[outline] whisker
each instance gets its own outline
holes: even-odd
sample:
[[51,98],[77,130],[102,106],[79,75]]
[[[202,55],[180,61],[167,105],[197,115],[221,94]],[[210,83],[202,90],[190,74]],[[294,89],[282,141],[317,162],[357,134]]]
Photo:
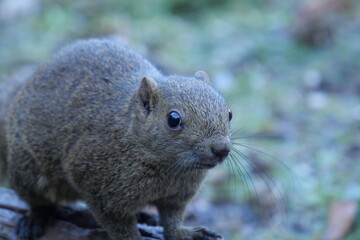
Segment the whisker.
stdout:
[[[229,162],[231,161],[225,161],[225,163],[227,167],[229,173],[228,176],[228,181],[227,186],[230,186],[230,183],[232,174],[235,174],[231,171],[230,164]],[[230,155],[231,157],[231,152]]]
[[171,165],[162,173],[158,176],[158,180],[159,179],[168,172],[171,168],[175,167],[176,169],[176,165],[183,160],[181,159],[179,159],[176,161]]
[[[235,146],[240,146],[254,151],[265,156],[270,158],[271,159],[278,161],[282,166],[286,168],[286,170],[290,172],[292,176],[296,176],[295,175],[291,169],[280,159],[274,156],[256,148],[249,146],[251,144],[245,143],[234,142],[231,144],[237,145]],[[252,145],[257,146],[257,145],[252,144]]]
[[[286,204],[284,195],[273,179],[267,174],[265,172],[259,171],[260,173],[259,175],[264,182],[267,186],[267,187],[271,192],[273,196],[278,204],[277,204],[282,214],[284,219],[286,219],[287,213]],[[235,148],[233,148],[234,152],[236,153],[251,166],[255,169],[259,168],[249,159],[247,155],[243,153],[239,150]],[[273,188],[274,187],[276,191],[274,193]]]
[[[252,196],[251,198],[251,193],[249,185],[246,180],[245,175],[244,177],[242,170],[240,169],[243,169],[248,179],[250,179],[251,185],[253,188],[255,192],[256,200],[259,201],[259,195],[254,182],[249,172],[240,160],[234,155],[232,160],[236,160],[234,162],[236,167],[238,168],[238,172],[240,172],[244,179],[246,184],[247,190],[249,193],[249,195],[250,205],[252,209],[255,209],[255,205],[254,204]],[[255,220],[254,218],[253,220]]]
[[[182,175],[184,175],[185,173],[186,177],[185,175],[184,185],[187,185],[191,174],[190,175],[186,169],[184,169],[183,173],[180,177],[181,179]],[[190,166],[190,169],[193,169],[195,163],[193,162],[195,161],[193,161]],[[185,192],[182,192],[182,197],[184,201],[185,199]]]
[[[230,165],[234,178],[235,191],[234,192],[234,199],[236,199],[237,191],[237,177],[239,177],[236,173],[235,169],[233,165],[232,161],[228,161]],[[230,160],[233,157],[230,153]],[[241,178],[243,176],[241,172],[240,177]],[[244,184],[243,181],[242,184]]]
[[278,134],[259,134],[257,135],[253,135],[239,136],[235,136],[231,135],[231,139],[233,140],[246,139],[267,138],[276,139],[282,136]]
[[[170,175],[171,173],[170,180],[169,184],[168,182],[168,187],[167,187],[165,196],[169,196],[169,192],[175,179],[177,178],[179,173],[181,173],[184,168],[177,165],[176,167],[172,169],[169,173]],[[164,206],[166,210],[167,203],[167,200],[165,197],[165,206]],[[177,171],[173,174],[171,174],[174,171],[175,168],[176,170]],[[179,159],[178,161],[175,162],[179,162],[183,159]]]
[[[248,178],[249,178],[252,184],[251,184],[255,191],[256,191],[256,188],[254,184],[250,175],[243,164],[240,162],[238,160],[235,155],[231,154],[232,155],[230,157],[233,162],[234,160],[235,168],[240,176],[242,184],[242,186],[246,188],[248,194],[244,197],[250,199],[251,203],[251,206],[253,202],[252,202],[250,186],[249,185],[247,179]],[[246,176],[244,174],[245,171]],[[231,164],[232,166],[232,161]],[[240,163],[240,167],[239,165]],[[247,178],[245,177],[247,176]],[[236,189],[236,186],[235,187]]]

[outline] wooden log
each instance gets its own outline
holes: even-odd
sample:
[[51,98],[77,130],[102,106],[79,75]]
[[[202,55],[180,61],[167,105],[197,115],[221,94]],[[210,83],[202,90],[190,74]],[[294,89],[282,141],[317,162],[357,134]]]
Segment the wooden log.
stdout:
[[[111,240],[105,230],[99,226],[89,211],[85,209],[73,209],[69,207],[61,207],[56,211],[54,221],[47,227],[45,235],[38,240],[60,240],[64,239],[73,240]],[[0,187],[0,240],[16,240],[15,229],[17,221],[25,214],[29,212],[29,206],[19,198],[15,191],[5,188]],[[162,227],[158,226],[151,226],[144,223],[138,223],[138,228],[144,240],[164,240]],[[145,217],[141,214],[141,219],[146,219],[151,225],[155,225],[159,222],[151,217]]]

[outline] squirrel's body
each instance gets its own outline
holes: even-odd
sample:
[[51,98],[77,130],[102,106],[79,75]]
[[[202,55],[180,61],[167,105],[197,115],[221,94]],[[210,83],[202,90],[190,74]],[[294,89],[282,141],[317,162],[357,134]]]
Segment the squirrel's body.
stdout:
[[145,204],[154,204],[158,207],[166,239],[217,239],[204,229],[197,230],[182,228],[180,224],[185,205],[197,191],[198,186],[208,169],[225,158],[230,150],[228,109],[222,97],[212,89],[206,81],[207,76],[201,73],[196,77],[164,76],[148,61],[120,44],[107,40],[89,40],[78,42],[65,48],[51,60],[42,66],[16,91],[7,109],[5,122],[8,174],[11,186],[32,206],[32,214],[21,221],[18,228],[18,234],[23,237],[40,235],[33,226],[36,219],[42,218],[45,226],[48,216],[47,212],[62,201],[85,200],[100,223],[109,233],[111,237],[117,240],[139,240],[140,236],[136,228],[134,214]]
[[7,115],[8,106],[16,93],[26,80],[33,74],[35,70],[35,66],[26,66],[17,70],[17,72],[12,74],[2,81],[0,83],[0,184],[6,177],[6,165],[7,149],[6,136],[5,123],[5,119]]

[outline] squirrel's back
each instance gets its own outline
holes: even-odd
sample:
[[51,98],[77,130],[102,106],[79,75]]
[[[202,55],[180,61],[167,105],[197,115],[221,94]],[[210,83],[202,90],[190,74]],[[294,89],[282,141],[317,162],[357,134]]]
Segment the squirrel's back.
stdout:
[[[30,79],[23,86],[12,101],[17,106],[9,112],[9,124],[15,124],[22,120],[27,125],[19,124],[11,129],[20,130],[25,135],[41,135],[44,143],[49,144],[53,141],[68,142],[61,138],[66,136],[67,131],[74,132],[82,132],[100,127],[109,127],[112,123],[115,110],[117,116],[125,116],[129,101],[144,75],[156,78],[160,74],[155,67],[141,56],[131,51],[125,46],[115,41],[93,39],[79,41],[63,49],[48,62],[40,67]],[[12,121],[12,116],[16,116],[17,122]],[[51,139],[55,134],[58,139]],[[33,146],[38,143],[28,143]],[[64,133],[59,135],[59,131]],[[47,132],[38,132],[43,130]]]
[[[12,98],[7,116],[8,142],[18,142],[26,143],[26,147],[46,175],[51,176],[62,176],[62,166],[59,162],[67,158],[68,153],[84,134],[90,135],[94,133],[99,139],[101,134],[116,132],[119,139],[127,131],[126,124],[132,117],[128,114],[131,101],[143,76],[148,76],[156,78],[162,74],[144,58],[120,43],[112,40],[91,39],[78,41],[64,48],[49,61],[39,67],[35,73],[24,83]],[[54,185],[63,182],[65,178],[61,177],[56,179]],[[116,142],[116,138],[110,140]]]
[[35,71],[35,66],[25,66],[16,70],[16,73],[10,75],[1,80],[0,87],[0,183],[3,181],[6,175],[6,164],[7,146],[6,142],[5,119],[5,115],[7,112],[9,102],[14,96],[21,86]]

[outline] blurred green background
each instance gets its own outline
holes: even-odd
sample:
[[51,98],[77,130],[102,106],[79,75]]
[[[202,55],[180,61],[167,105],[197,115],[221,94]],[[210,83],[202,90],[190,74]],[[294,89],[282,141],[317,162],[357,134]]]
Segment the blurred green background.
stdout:
[[[213,170],[199,195],[188,208],[187,223],[206,225],[222,233],[226,239],[236,240],[243,239],[321,239],[328,225],[329,205],[341,201],[349,201],[357,206],[360,199],[360,61],[360,2],[356,0],[315,0],[311,1],[291,0],[287,1],[267,0],[136,0],[130,1],[118,0],[89,1],[85,0],[0,0],[0,74],[2,79],[29,64],[38,64],[46,60],[59,48],[75,39],[93,37],[110,37],[119,39],[147,57],[164,72],[191,75],[201,69],[208,73],[215,87],[229,100],[234,116],[232,128],[240,131],[235,135],[244,137],[234,141],[247,145],[236,149],[244,154],[244,159],[238,154],[239,163],[229,159],[227,163]],[[343,239],[360,239],[356,217],[350,222],[351,228]]]

